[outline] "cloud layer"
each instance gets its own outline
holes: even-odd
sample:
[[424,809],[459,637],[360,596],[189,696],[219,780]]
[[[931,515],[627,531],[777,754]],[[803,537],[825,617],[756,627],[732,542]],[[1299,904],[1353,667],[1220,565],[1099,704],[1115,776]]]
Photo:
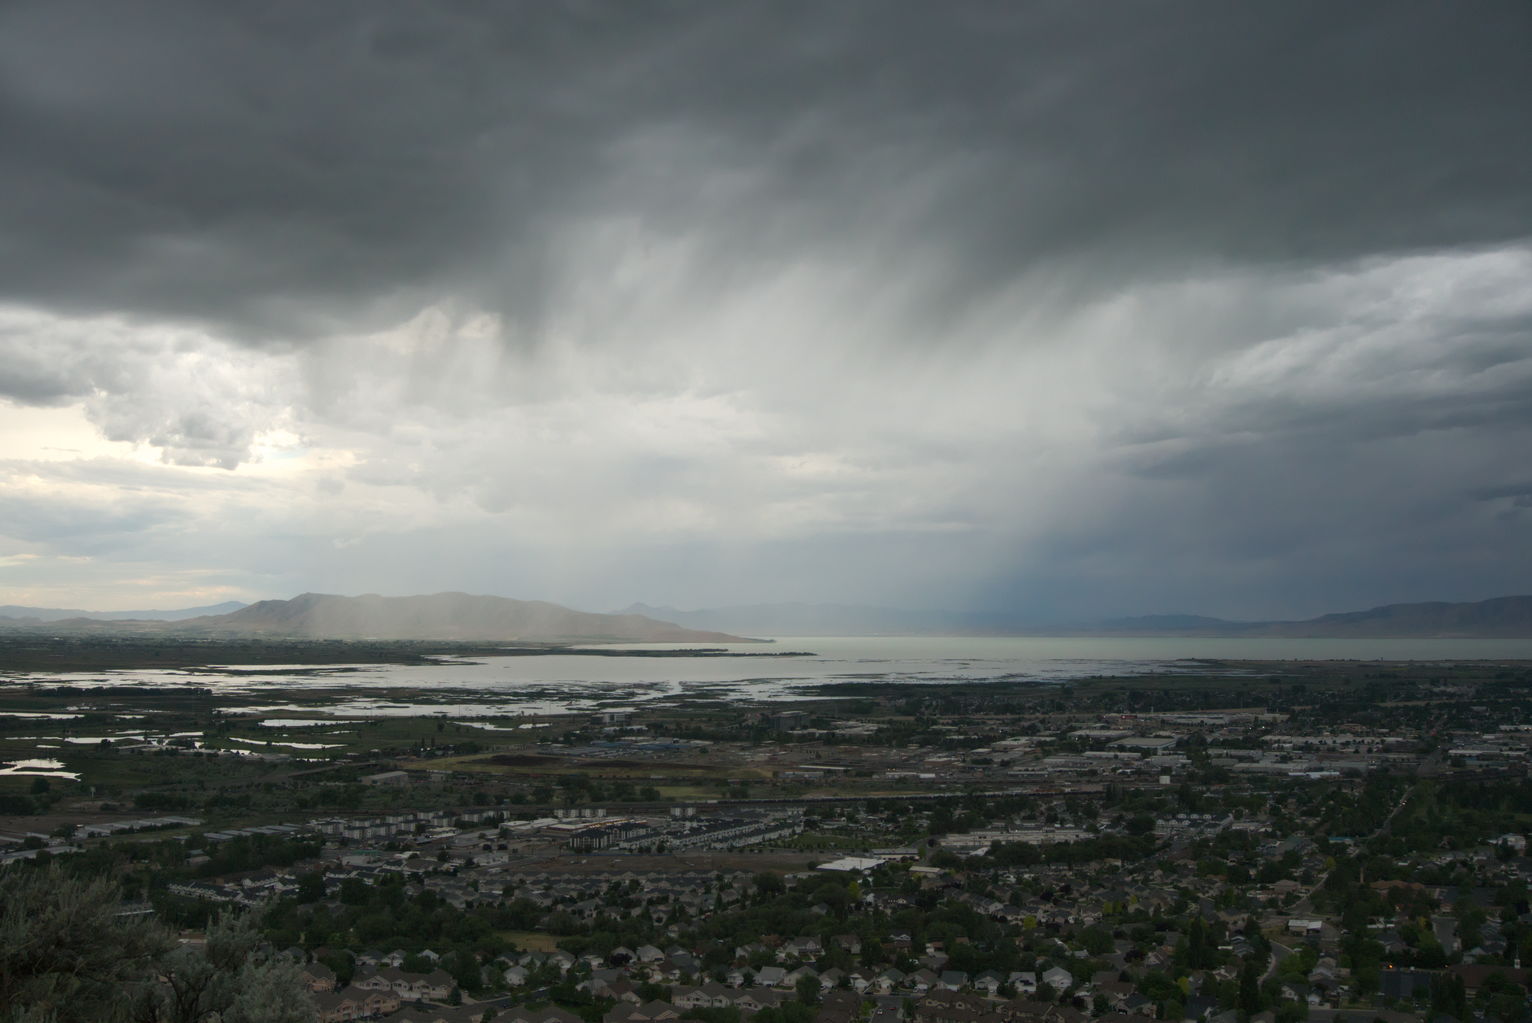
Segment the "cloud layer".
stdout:
[[12,602],[128,607],[296,592],[462,588],[603,606],[800,599],[1005,608],[1040,618],[1183,609],[1235,615],[1305,614],[1394,599],[1467,598],[1526,590],[1532,481],[1518,466],[1532,439],[1532,139],[1527,132],[1532,16],[1524,5],[1346,4],[930,5],[474,5],[49,3],[0,11],[0,435],[0,556]]

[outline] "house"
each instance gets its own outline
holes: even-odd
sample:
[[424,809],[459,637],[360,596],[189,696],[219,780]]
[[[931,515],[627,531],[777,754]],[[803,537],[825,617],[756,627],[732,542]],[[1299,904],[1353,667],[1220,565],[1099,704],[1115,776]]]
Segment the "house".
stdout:
[[1206,994],[1194,993],[1186,1000],[1183,1012],[1183,1018],[1189,1020],[1201,1020],[1217,1010],[1218,1004],[1216,999]]
[[752,988],[735,997],[733,1005],[743,1012],[755,1013],[764,1008],[772,1008],[781,1004],[784,998],[781,992],[759,988]]
[[802,937],[791,939],[783,944],[776,954],[780,962],[788,958],[805,959],[816,959],[823,954],[823,948],[819,940],[814,937]]
[[408,977],[395,967],[389,966],[369,974],[359,974],[354,977],[352,986],[365,991],[385,991],[394,992],[398,984],[406,982]]
[[401,1005],[401,999],[393,991],[365,990],[352,985],[338,992],[319,993],[314,998],[320,1021],[330,1023],[382,1016],[397,1011]]
[[1476,994],[1492,976],[1499,975],[1511,983],[1525,987],[1532,984],[1532,970],[1524,968],[1511,968],[1499,966],[1478,964],[1459,964],[1448,967],[1449,973],[1462,979],[1466,990],[1470,996]]
[[800,966],[788,972],[785,979],[787,987],[795,987],[802,980],[806,978],[811,979],[818,980],[819,976],[818,972],[811,967],[806,966]]
[[990,1011],[990,1006],[981,998],[975,995],[946,989],[934,991],[918,1003],[916,1010],[919,1023],[979,1023]]
[[715,981],[709,981],[700,988],[701,992],[711,1000],[711,1006],[715,1008],[726,1008],[733,1005],[735,992],[728,987]]
[[1074,983],[1074,978],[1069,972],[1061,967],[1054,966],[1041,975],[1040,981],[1058,992],[1067,991]]
[[678,1009],[725,1009],[734,1004],[734,992],[717,982],[708,982],[698,988],[674,988],[671,992],[671,1002]]
[[1002,1003],[1003,1015],[1014,1021],[1034,1021],[1051,1020],[1059,1018],[1057,1014],[1063,1007],[1052,1003],[1017,999]]
[[1091,989],[1093,997],[1101,1000],[1119,1010],[1123,1009],[1127,999],[1136,992],[1133,984],[1116,980],[1114,974],[1114,979],[1107,981],[1097,982],[1093,979]]
[[321,994],[314,998],[318,1020],[322,1023],[343,1023],[361,1018],[362,1013],[361,1000],[353,993],[329,992]]
[[712,1008],[713,1002],[712,997],[704,992],[701,987],[695,988],[678,988],[673,990],[671,1001],[678,1008],[685,1010],[689,1009]]
[[1324,924],[1323,920],[1308,918],[1294,918],[1288,920],[1286,928],[1288,933],[1317,940],[1320,936]]
[[766,966],[756,971],[754,979],[757,985],[769,987],[780,987],[787,986],[787,971],[779,966]]
[[603,1016],[603,1023],[655,1023],[679,1019],[682,1010],[676,1005],[670,1002],[658,1001],[652,1001],[639,1005],[628,1003],[619,1003]]
[[1279,993],[1282,998],[1303,1003],[1308,1003],[1310,988],[1306,982],[1289,980],[1279,983]]
[[654,983],[674,983],[680,981],[684,972],[682,968],[672,960],[668,958],[657,963],[648,965],[646,973],[649,980]]
[[394,990],[402,999],[417,1000],[445,1001],[457,986],[455,978],[440,969],[424,975],[406,975],[394,984]]
[[335,990],[337,983],[337,978],[333,971],[321,963],[316,962],[303,966],[301,973],[304,982],[310,991],[317,993],[330,992]]

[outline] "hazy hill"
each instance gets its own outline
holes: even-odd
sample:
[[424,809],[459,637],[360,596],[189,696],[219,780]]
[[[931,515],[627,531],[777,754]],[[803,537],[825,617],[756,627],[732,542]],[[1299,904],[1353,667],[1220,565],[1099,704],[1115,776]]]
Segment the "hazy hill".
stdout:
[[1076,634],[1194,635],[1261,636],[1312,638],[1387,638],[1394,637],[1439,638],[1505,638],[1532,637],[1532,596],[1508,596],[1476,602],[1453,603],[1441,602],[1390,604],[1363,611],[1328,614],[1311,619],[1294,621],[1237,621],[1191,615],[1159,615],[1113,620],[1067,630]]
[[1192,614],[1159,614],[1112,619],[1077,628],[1083,630],[1094,630],[1109,633],[1136,633],[1201,634],[1226,631],[1245,627],[1250,623]]
[[105,612],[10,605],[0,605],[0,618],[53,622],[74,619],[85,619],[99,621],[178,621],[203,616],[227,614],[246,607],[242,601],[228,601],[219,604],[181,609],[155,609]]
[[228,614],[198,618],[179,623],[176,630],[207,634],[281,637],[470,640],[553,642],[617,642],[716,643],[741,641],[739,637],[711,631],[700,631],[636,614],[610,615],[575,611],[552,603],[450,592],[425,596],[387,597],[372,594],[355,597],[309,593],[290,599],[260,601]]
[[1301,636],[1351,636],[1532,637],[1532,595],[1501,597],[1477,602],[1459,603],[1433,602],[1384,605],[1364,611],[1330,614],[1305,621],[1265,623],[1266,634]]
[[[828,604],[767,604],[687,611],[636,604],[616,614],[584,613],[546,602],[452,593],[405,597],[351,597],[309,593],[291,599],[178,611],[94,612],[0,606],[0,630],[75,633],[179,634],[195,636],[486,640],[490,641],[715,643],[739,642],[741,636],[933,635],[1004,635],[1195,636],[1335,638],[1439,637],[1486,638],[1532,637],[1532,596],[1512,596],[1467,603],[1440,602],[1396,604],[1296,621],[1240,621],[1188,614],[1162,614],[1067,625],[1041,626],[1001,614],[911,610]],[[233,606],[229,613],[196,615]]]
[[1532,637],[1532,596],[1513,596],[1468,603],[1437,602],[1387,605],[1364,611],[1330,614],[1302,621],[1242,621],[1187,614],[1161,614],[1064,625],[1037,625],[998,614],[905,610],[841,605],[781,604],[742,606],[689,611],[634,605],[627,612],[646,614],[698,628],[723,629],[746,634],[788,636],[985,634],[994,635],[1102,635],[1345,638],[1434,637],[1493,638]]
[[715,629],[754,635],[795,636],[936,635],[971,634],[1002,634],[1027,630],[1011,615],[991,613],[901,609],[856,605],[801,603],[777,603],[690,610],[634,604],[618,613],[646,615],[696,628]]

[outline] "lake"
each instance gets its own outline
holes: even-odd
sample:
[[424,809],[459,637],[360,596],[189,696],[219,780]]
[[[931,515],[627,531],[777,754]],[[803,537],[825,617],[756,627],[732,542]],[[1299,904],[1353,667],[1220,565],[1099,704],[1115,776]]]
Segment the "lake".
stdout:
[[[365,717],[437,713],[464,718],[543,714],[675,701],[772,702],[809,698],[819,682],[872,681],[919,685],[994,680],[1058,683],[1093,676],[1196,670],[1195,660],[1292,660],[1409,661],[1532,660],[1532,639],[1337,639],[1149,637],[781,637],[771,647],[754,644],[728,648],[746,655],[771,650],[814,651],[802,657],[717,656],[673,658],[569,655],[482,657],[470,661],[447,658],[430,665],[225,666],[207,669],[143,670],[79,673],[9,673],[5,680],[94,687],[132,683],[213,688],[234,704],[271,714],[294,713]],[[261,694],[323,689],[335,697],[323,704],[261,703]],[[672,644],[647,649],[677,649]]]

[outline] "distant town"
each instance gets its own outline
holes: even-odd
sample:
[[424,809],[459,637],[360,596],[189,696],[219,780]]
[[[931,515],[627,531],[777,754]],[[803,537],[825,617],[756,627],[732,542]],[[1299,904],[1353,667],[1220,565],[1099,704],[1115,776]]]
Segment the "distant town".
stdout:
[[0,693],[0,884],[110,881],[115,919],[168,927],[184,950],[216,945],[218,921],[249,920],[267,959],[297,979],[307,1019],[522,1023],[1001,1023],[1174,1020],[1221,1022],[1527,1020],[1531,954],[1532,664],[1479,662],[1194,662],[1181,671],[1041,685],[1024,680],[936,685],[838,681],[810,700],[741,706],[682,699],[648,707],[482,718],[409,712],[373,718],[303,717],[301,709],[232,709],[210,690],[13,684]]

